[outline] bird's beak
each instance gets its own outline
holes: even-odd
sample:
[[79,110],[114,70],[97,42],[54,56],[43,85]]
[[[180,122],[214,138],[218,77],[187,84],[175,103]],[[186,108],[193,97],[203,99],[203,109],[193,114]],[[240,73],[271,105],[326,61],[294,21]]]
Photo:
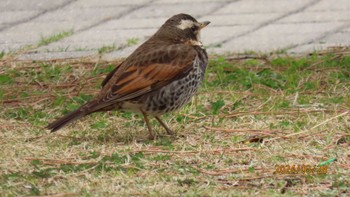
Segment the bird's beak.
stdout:
[[203,21],[205,22],[201,22],[200,25],[200,29],[204,28],[205,27],[210,24],[210,21]]

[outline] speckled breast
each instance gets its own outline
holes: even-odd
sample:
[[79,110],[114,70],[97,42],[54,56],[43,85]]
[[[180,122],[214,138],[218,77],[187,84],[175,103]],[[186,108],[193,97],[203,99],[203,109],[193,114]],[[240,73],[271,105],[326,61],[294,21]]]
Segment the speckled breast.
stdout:
[[147,113],[153,115],[159,115],[179,109],[181,107],[189,101],[196,92],[204,78],[204,75],[208,61],[207,59],[207,55],[204,49],[197,49],[198,55],[193,63],[193,68],[188,75],[180,79],[176,80],[165,86],[156,91],[146,95],[142,96],[139,101],[141,105],[141,109]]

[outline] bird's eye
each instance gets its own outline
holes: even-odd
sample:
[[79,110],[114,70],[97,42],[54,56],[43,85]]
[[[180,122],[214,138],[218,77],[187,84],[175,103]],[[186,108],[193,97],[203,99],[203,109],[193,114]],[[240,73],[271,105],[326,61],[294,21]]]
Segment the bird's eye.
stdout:
[[197,27],[196,26],[192,26],[191,29],[193,32],[197,30]]

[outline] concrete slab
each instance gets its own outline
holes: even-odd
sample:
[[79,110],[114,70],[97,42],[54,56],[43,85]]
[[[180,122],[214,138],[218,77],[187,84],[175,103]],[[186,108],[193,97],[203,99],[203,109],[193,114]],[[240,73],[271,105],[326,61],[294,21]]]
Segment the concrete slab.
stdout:
[[[55,1],[37,0],[26,1],[18,0],[3,0],[0,6],[0,51],[13,51],[20,50],[28,45],[36,46],[43,37],[49,37],[65,31],[73,31],[72,35],[44,46],[36,48],[21,56],[23,58],[43,59],[47,54],[47,58],[67,58],[88,55],[98,55],[98,51],[101,47],[108,46],[123,47],[119,50],[104,54],[102,58],[111,59],[126,56],[131,53],[133,49],[149,37],[172,15],[180,13],[187,13],[196,17],[199,21],[208,20],[212,22],[202,33],[202,40],[210,53],[241,52],[252,50],[266,52],[279,49],[286,50],[291,53],[317,49],[334,45],[350,46],[350,0],[344,0],[218,0],[214,1],[204,0],[175,0],[171,1],[161,0],[103,0],[59,0]],[[139,39],[137,45],[127,46],[129,39]]]
[[241,37],[230,41],[224,44],[221,49],[216,49],[215,52],[227,52],[231,51],[236,52],[243,52],[252,50],[264,52],[265,51],[280,50],[288,48],[295,45],[302,45],[312,41],[317,38],[315,35],[321,35],[326,33],[331,29],[336,28],[344,24],[343,23],[337,22],[331,23],[321,23],[283,24],[275,24],[267,26],[261,29],[246,36]]
[[14,22],[23,20],[29,18],[38,14],[39,14],[39,11],[37,10],[19,10],[15,11],[2,11],[0,14],[0,19],[1,17],[0,24],[4,24],[7,25]]
[[245,14],[233,14],[213,15],[209,15],[201,17],[200,20],[205,21],[211,21],[209,28],[217,26],[224,26],[245,25],[256,25],[260,24],[277,17],[281,15],[278,13],[247,13]]
[[[245,26],[225,26],[209,27],[201,32],[202,41],[205,46],[218,47],[222,45],[217,43],[221,42],[222,38],[229,34],[232,36],[238,35],[252,28],[252,26],[247,25]],[[210,46],[213,45],[215,46]]]
[[136,29],[157,29],[169,18],[165,17],[160,17],[156,18],[125,18],[114,20],[109,21],[98,26],[94,28],[94,30],[98,29],[99,30],[112,30],[116,32],[116,33],[120,30],[126,30],[131,29],[129,30]]
[[260,13],[285,13],[312,2],[312,0],[292,0],[294,1],[286,0],[270,0],[266,1],[260,0],[246,0],[242,1],[234,1],[230,4],[214,12],[214,14],[231,14]]
[[[226,4],[219,2],[207,2],[201,3],[200,7],[197,3],[194,3],[190,1],[189,1],[185,3],[180,3],[175,6],[171,3],[166,3],[163,0],[164,4],[152,4],[139,10],[137,11],[139,12],[134,12],[124,17],[127,18],[153,18],[164,17],[168,18],[173,15],[180,13],[186,13],[191,15],[195,17],[202,16],[203,16],[210,13],[214,10]],[[146,15],[144,14],[147,13]]]
[[24,1],[22,0],[2,0],[0,4],[0,11],[21,11],[28,10],[32,11],[39,10],[49,10],[56,7],[68,2],[73,1],[75,0],[57,0],[53,1],[37,0]]
[[72,5],[72,8],[96,8],[111,7],[124,6],[137,5],[147,3],[151,1],[149,0],[109,0],[102,0],[104,1],[98,0],[84,0],[82,1],[78,1]]
[[[302,54],[316,52],[314,51],[326,50],[332,47],[335,47],[344,46],[343,44],[325,43],[313,43],[311,44],[307,44],[299,46],[289,50],[288,52],[291,54]],[[346,46],[348,46],[347,44]]]
[[96,53],[91,51],[78,51],[74,52],[57,52],[39,53],[31,53],[23,54],[19,55],[16,59],[21,60],[35,60],[39,61],[39,60],[43,61],[44,60],[63,59],[71,59],[83,57],[88,57],[97,58]]
[[46,22],[46,23],[54,21],[69,21],[76,25],[78,25],[82,22],[89,23],[87,24],[92,24],[107,18],[111,17],[116,16],[124,11],[130,7],[126,6],[119,6],[121,7],[117,7],[95,8],[89,8],[73,9],[73,7],[68,7],[67,9],[61,10],[57,10],[53,12],[48,13],[39,18],[34,21],[39,22]]
[[111,52],[112,53],[103,54],[102,56],[102,60],[109,61],[117,60],[118,59],[125,58],[131,54],[140,44],[133,46],[125,48],[125,49],[120,50]]
[[82,32],[57,42],[38,48],[37,51],[59,51],[66,47],[68,51],[85,50],[93,50],[97,51],[100,48],[104,46],[113,46],[117,47],[122,46],[127,44],[129,39],[138,39],[140,43],[144,41],[148,36],[153,34],[157,29],[135,29],[131,30],[121,30],[117,32],[109,30],[98,30]]
[[301,23],[320,22],[350,22],[350,11],[346,10],[342,10],[336,11],[332,10],[334,11],[310,11],[298,13],[295,14],[280,20],[276,23]]
[[350,45],[350,31],[346,31],[342,32],[339,32],[331,35],[321,40],[320,41],[320,42],[331,43],[335,45]]
[[332,11],[337,11],[350,10],[350,1],[346,0],[323,0],[313,6],[305,10],[306,11],[323,11],[327,10]]

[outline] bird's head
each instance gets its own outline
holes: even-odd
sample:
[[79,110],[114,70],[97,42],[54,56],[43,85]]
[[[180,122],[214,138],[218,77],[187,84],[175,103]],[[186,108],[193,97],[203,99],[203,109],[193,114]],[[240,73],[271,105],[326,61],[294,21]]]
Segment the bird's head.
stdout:
[[209,21],[199,22],[196,19],[189,15],[185,14],[177,14],[168,19],[161,27],[156,33],[155,35],[158,39],[167,40],[178,43],[184,43],[188,44],[201,46],[200,33],[200,31],[210,23]]

